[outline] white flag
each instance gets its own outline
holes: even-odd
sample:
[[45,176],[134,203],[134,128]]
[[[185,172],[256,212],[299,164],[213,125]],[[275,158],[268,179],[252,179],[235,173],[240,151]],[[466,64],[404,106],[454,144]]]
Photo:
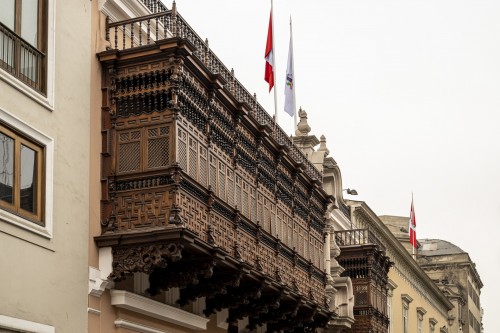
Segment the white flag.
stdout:
[[294,85],[293,62],[293,49],[292,34],[290,34],[290,38],[288,58],[286,74],[285,95],[284,111],[293,117],[295,113]]

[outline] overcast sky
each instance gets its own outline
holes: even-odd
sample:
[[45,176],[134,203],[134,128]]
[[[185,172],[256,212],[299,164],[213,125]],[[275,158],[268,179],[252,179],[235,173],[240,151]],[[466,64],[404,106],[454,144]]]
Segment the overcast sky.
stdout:
[[[274,0],[275,45],[279,122],[286,132],[293,133],[293,120],[283,111],[285,74],[289,37],[289,16],[293,21],[296,94],[297,107],[301,106],[307,111],[313,134],[326,136],[330,154],[341,167],[344,188],[355,188],[360,195],[350,198],[365,201],[379,215],[395,215],[408,216],[412,190],[414,194],[418,238],[435,238],[448,240],[466,251],[475,262],[484,285],[481,295],[485,333],[494,333],[500,326],[498,312],[500,264],[500,194],[500,1],[496,0],[353,0],[326,0],[322,1]],[[215,0],[177,0],[178,11],[203,38],[208,38],[211,48],[229,69],[234,68],[237,79],[251,92],[255,92],[260,103],[270,114],[274,113],[273,95],[268,93],[264,75],[264,54],[271,1]]]

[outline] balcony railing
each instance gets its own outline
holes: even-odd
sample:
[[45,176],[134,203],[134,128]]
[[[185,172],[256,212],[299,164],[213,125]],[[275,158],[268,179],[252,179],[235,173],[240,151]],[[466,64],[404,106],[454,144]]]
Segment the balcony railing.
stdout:
[[32,88],[43,93],[44,84],[43,86],[44,61],[44,54],[24,40],[14,32],[0,22],[0,67]]
[[371,244],[378,245],[381,250],[385,250],[385,246],[380,241],[369,229],[352,229],[354,230],[336,231],[335,235],[337,243],[340,247],[346,246],[361,245],[367,245]]
[[208,40],[204,41],[177,12],[174,2],[172,10],[127,20],[107,24],[106,38],[112,50],[122,50],[145,46],[153,44],[157,41],[167,38],[176,37],[187,39],[196,49],[193,55],[214,74],[218,74],[225,80],[224,87],[240,102],[249,105],[251,115],[259,124],[269,126],[272,138],[278,143],[286,147],[291,158],[302,165],[306,174],[312,179],[322,180],[322,174],[292,142],[289,137],[257,101],[255,95],[249,93],[246,89],[234,76],[234,72],[228,69],[212,51],[209,47]]
[[159,0],[141,0],[141,1],[152,13],[156,13],[163,12],[168,10],[166,6]]

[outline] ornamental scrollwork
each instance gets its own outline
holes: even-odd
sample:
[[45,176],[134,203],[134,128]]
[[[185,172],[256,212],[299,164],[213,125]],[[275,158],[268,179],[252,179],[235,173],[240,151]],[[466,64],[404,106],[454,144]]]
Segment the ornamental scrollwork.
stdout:
[[165,268],[168,260],[175,262],[179,261],[182,257],[182,253],[183,245],[178,243],[169,243],[167,244],[155,244],[147,246],[134,247],[130,248],[113,248],[113,270],[110,276],[111,279],[116,282],[123,280],[128,275],[130,275],[136,272],[142,272],[150,275],[156,267]]

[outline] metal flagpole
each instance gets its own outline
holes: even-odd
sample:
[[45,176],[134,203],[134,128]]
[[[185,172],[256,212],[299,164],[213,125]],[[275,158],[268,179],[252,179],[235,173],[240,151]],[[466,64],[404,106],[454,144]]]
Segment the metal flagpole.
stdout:
[[[294,132],[297,128],[297,121],[296,102],[295,87],[296,79],[294,69],[294,59],[292,55],[292,65],[291,63],[292,69],[293,80],[292,85],[293,102],[294,122]],[[290,30],[291,46],[291,50],[293,56],[293,43],[292,24],[292,19],[290,15]]]
[[276,52],[274,38],[275,40],[274,25],[275,25],[274,18],[274,13],[273,4],[274,0],[271,0],[271,4],[272,28],[272,44],[273,62],[272,67],[273,65],[274,93],[274,99],[275,115],[274,117],[275,123],[278,123],[277,99],[276,82],[277,75],[276,74],[277,67],[276,66]]
[[[412,204],[411,210],[410,223],[413,228],[413,222],[415,213],[414,210],[413,195],[413,191],[412,193],[412,197],[411,206]],[[413,255],[412,255],[414,260],[416,260],[415,246],[412,243],[412,251]],[[416,231],[415,234],[415,238],[414,242],[416,242]],[[410,227],[410,232],[412,232],[412,230]]]

